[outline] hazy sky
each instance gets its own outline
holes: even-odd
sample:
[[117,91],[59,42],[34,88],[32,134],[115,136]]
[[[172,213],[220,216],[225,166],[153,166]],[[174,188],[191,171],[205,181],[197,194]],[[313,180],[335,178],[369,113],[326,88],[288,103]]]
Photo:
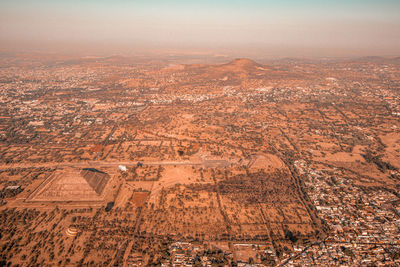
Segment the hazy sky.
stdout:
[[245,0],[129,0],[0,0],[0,43],[2,48],[65,50],[81,48],[89,49],[103,49],[111,51],[126,51],[138,49],[162,49],[189,50],[208,49],[216,51],[233,50],[244,54],[253,52],[271,54],[282,56],[301,55],[400,55],[400,0]]

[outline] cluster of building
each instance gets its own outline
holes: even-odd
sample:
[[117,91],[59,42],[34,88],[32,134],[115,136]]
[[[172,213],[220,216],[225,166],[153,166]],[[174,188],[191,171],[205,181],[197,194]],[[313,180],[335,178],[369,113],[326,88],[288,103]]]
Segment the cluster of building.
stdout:
[[306,185],[309,190],[309,196],[317,211],[318,215],[330,229],[328,236],[323,241],[307,246],[299,246],[297,255],[287,262],[291,264],[304,263],[322,265],[334,262],[347,265],[363,265],[380,262],[387,265],[400,263],[400,220],[398,203],[400,199],[393,193],[383,190],[370,190],[356,185],[349,177],[335,169],[330,170],[337,173],[332,180],[331,171],[317,170],[309,166],[305,161],[299,160],[295,165],[299,171],[307,177],[305,181]]

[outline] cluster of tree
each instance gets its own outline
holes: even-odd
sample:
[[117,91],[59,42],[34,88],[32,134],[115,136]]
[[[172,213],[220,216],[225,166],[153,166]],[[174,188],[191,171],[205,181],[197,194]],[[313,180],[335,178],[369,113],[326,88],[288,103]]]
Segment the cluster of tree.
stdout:
[[382,160],[382,156],[384,155],[375,155],[377,154],[369,150],[367,150],[365,154],[362,154],[362,155],[367,162],[371,163],[371,162],[375,164],[381,172],[385,172],[388,170],[397,170],[397,168],[389,163]]

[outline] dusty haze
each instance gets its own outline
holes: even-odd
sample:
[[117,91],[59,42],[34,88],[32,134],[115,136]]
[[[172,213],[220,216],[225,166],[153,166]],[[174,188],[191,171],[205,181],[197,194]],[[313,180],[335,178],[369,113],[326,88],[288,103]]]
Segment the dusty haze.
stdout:
[[250,56],[262,54],[266,56],[349,56],[379,55],[386,56],[399,54],[400,40],[400,2],[391,0],[375,1],[368,0],[338,1],[288,1],[259,1],[255,0],[243,1],[159,1],[155,0],[145,1],[91,1],[44,1],[3,0],[0,4],[0,44],[1,50],[100,53],[132,53],[162,51],[193,51],[237,54],[244,56]]

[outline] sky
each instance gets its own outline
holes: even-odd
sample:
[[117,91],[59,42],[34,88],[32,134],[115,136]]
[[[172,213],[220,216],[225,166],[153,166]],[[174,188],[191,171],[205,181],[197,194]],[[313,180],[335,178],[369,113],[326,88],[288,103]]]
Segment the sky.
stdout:
[[4,50],[37,50],[58,51],[62,50],[91,51],[103,51],[107,53],[119,53],[141,51],[212,51],[216,53],[233,52],[237,54],[259,54],[282,57],[293,56],[325,56],[400,55],[400,0],[273,0],[108,0],[0,0],[0,48]]

